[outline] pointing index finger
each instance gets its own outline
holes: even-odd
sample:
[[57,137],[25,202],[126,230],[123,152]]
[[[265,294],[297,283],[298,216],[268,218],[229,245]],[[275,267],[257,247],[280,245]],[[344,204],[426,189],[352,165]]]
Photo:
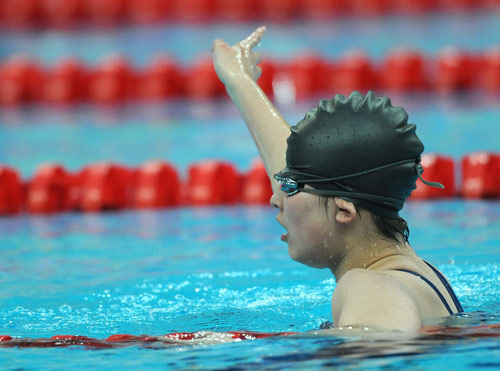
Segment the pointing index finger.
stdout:
[[251,49],[258,45],[262,38],[266,30],[266,26],[260,26],[245,39],[241,42],[242,45]]

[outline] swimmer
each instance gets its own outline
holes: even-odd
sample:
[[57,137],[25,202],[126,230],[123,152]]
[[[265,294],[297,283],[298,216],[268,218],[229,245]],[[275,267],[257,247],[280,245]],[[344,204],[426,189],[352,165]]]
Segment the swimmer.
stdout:
[[[332,315],[335,328],[360,328],[364,327],[415,332],[428,320],[451,315],[463,310],[448,282],[436,268],[419,258],[408,242],[409,231],[406,221],[398,215],[423,171],[419,160],[424,147],[415,132],[415,125],[407,123],[408,116],[402,107],[393,107],[389,99],[377,97],[371,92],[365,95],[353,91],[347,98],[337,93],[331,100],[320,100],[318,107],[307,112],[303,120],[290,127],[256,82],[261,73],[259,55],[254,50],[264,36],[265,28],[259,27],[245,39],[232,46],[220,39],[214,41],[212,49],[214,67],[219,78],[242,115],[255,142],[272,184],[273,194],[270,203],[278,209],[277,221],[287,230],[281,239],[287,243],[290,257],[296,261],[312,267],[330,269],[337,282],[332,299]],[[429,186],[441,185],[424,181]]]

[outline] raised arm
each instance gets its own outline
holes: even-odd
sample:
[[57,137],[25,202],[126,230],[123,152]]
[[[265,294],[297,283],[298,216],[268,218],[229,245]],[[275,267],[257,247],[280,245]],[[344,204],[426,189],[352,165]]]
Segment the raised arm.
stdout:
[[229,95],[238,108],[247,125],[257,147],[273,186],[273,190],[277,190],[277,182],[273,179],[273,175],[285,166],[286,140],[290,133],[289,126],[280,113],[260,88],[256,82],[261,73],[261,69],[257,66],[261,58],[252,50],[260,41],[265,31],[265,27],[259,27],[245,39],[234,45],[230,46],[221,39],[214,40],[212,51],[214,67],[219,78],[224,84]]

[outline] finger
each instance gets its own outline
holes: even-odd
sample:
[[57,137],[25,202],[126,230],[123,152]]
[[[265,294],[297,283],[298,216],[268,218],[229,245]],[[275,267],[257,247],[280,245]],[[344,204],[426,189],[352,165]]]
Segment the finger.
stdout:
[[262,71],[261,67],[257,66],[255,69],[255,73],[256,79],[260,78],[261,74],[262,76]]
[[219,38],[219,39],[214,40],[213,44],[212,45],[211,51],[213,52],[214,51],[216,47],[223,45],[227,45],[225,41]]
[[245,39],[240,43],[243,47],[248,48],[253,48],[257,45],[258,45],[262,38],[266,30],[266,26],[262,26],[258,28]]
[[261,56],[260,53],[254,52],[252,52],[252,56],[255,62],[255,64],[256,64],[260,63],[262,59],[261,60]]

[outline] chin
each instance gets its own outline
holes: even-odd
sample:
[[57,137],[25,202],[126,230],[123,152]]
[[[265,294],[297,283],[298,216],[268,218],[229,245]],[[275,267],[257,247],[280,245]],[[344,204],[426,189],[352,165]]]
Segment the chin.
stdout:
[[318,269],[326,268],[325,263],[326,262],[321,263],[317,261],[312,259],[308,256],[304,254],[300,254],[300,252],[295,249],[289,244],[289,246],[288,250],[290,258],[295,261],[304,265],[314,268],[320,268]]

